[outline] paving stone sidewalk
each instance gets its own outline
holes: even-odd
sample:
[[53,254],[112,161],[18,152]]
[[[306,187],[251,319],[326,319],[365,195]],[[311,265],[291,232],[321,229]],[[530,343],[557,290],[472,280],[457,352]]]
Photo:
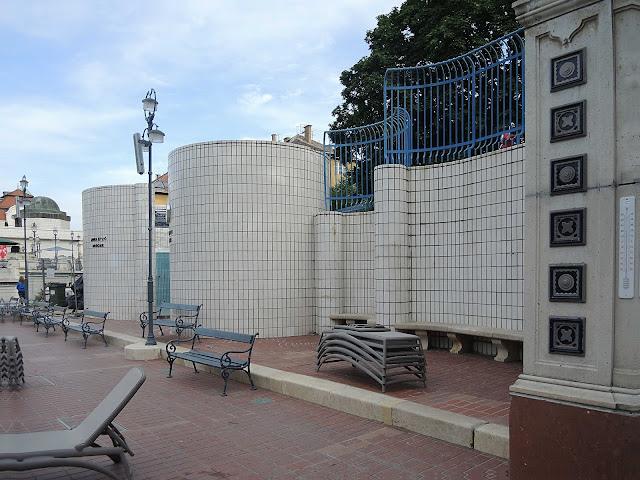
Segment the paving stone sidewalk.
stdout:
[[[429,350],[424,353],[427,361],[427,389],[416,383],[391,384],[387,388],[388,395],[445,410],[466,415],[486,421],[509,426],[509,388],[522,372],[522,362],[502,363],[494,361],[491,357],[472,354],[454,355],[442,350]],[[319,372],[315,372],[315,356],[319,338],[317,334],[304,336],[266,339],[258,337],[252,359],[253,363],[286,371],[329,380],[375,392],[381,392],[380,386],[366,374],[342,362],[323,365]],[[108,320],[107,330],[141,337],[141,329],[137,321]],[[167,329],[163,329],[166,335],[162,336],[156,327],[156,338],[158,342],[164,342],[177,337],[168,334]]]
[[[26,385],[19,391],[0,391],[0,433],[61,429],[79,424],[133,364],[143,367],[148,379],[117,420],[136,455],[131,460],[135,479],[361,479],[368,478],[401,479],[508,479],[508,461],[492,456],[261,389],[252,392],[246,384],[231,381],[227,397],[221,397],[222,381],[216,374],[194,374],[191,368],[175,366],[175,378],[167,379],[167,363],[161,360],[135,362],[125,361],[123,349],[91,341],[85,351],[81,337],[74,336],[64,343],[64,335],[58,331],[46,338],[29,325],[9,322],[0,325],[0,335],[18,335],[25,360]],[[98,479],[104,477],[96,472],[73,468],[57,468],[22,472],[0,472],[0,479]],[[310,339],[265,339],[255,348],[263,350],[263,361],[293,342],[314,343]],[[120,474],[123,470],[106,459],[102,463]],[[253,359],[259,364],[260,354]]]

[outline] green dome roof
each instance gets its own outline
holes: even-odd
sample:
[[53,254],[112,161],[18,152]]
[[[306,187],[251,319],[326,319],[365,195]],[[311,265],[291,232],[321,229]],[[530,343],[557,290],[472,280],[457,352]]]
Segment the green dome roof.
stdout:
[[70,217],[67,216],[65,212],[62,212],[56,202],[51,198],[43,196],[39,196],[31,199],[31,203],[27,208],[27,216],[31,218],[48,218],[66,220],[70,220]]
[[48,197],[42,196],[32,198],[29,210],[34,212],[49,213],[61,213],[60,209],[56,202],[52,199]]

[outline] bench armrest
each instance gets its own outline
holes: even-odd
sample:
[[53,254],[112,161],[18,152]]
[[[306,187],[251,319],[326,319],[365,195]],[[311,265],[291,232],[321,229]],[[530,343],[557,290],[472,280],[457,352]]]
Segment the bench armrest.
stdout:
[[[139,319],[142,326],[148,324],[148,311],[144,311],[139,315]],[[154,317],[154,319],[158,316],[159,310],[154,310],[156,311],[152,311],[152,313]]]
[[82,329],[87,332],[92,328],[96,328],[95,327],[91,327],[91,325],[99,325],[103,326],[99,329],[103,330],[106,320],[107,319],[100,321],[85,321],[81,323]]
[[186,323],[193,323],[195,328],[199,326],[197,324],[198,314],[194,314],[196,315],[181,315],[177,317],[176,318],[175,322],[177,327],[183,326],[185,322]]
[[254,345],[250,345],[247,349],[238,351],[230,350],[223,353],[220,358],[220,362],[223,367],[231,365],[232,361],[229,354],[241,354],[248,353],[248,358],[244,363],[249,365],[251,357],[251,351]]
[[184,339],[174,339],[167,342],[165,349],[168,355],[174,354],[176,350],[179,343],[185,343],[190,342],[193,344],[194,341],[196,336],[194,335],[193,337]]

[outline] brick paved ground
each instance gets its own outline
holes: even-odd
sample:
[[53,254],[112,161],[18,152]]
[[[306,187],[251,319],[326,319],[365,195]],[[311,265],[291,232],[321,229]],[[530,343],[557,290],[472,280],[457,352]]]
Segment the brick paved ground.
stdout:
[[[509,388],[522,372],[522,363],[500,363],[487,356],[475,355],[454,355],[442,350],[430,350],[425,353],[427,364],[427,389],[423,388],[421,384],[413,383],[392,384],[386,388],[389,395],[426,405],[470,416],[494,423],[509,425]],[[319,335],[268,339],[258,337],[252,361],[256,364],[342,383],[372,391],[381,392],[380,386],[366,374],[343,362],[323,365],[319,372],[315,372],[315,356]],[[142,335],[138,322],[109,319],[108,326],[111,330],[136,336]],[[170,335],[161,336],[156,328],[157,341],[164,342],[177,337]]]
[[[167,379],[166,361],[130,362],[125,360],[123,349],[103,346],[92,339],[84,351],[80,337],[70,337],[65,344],[61,332],[52,333],[48,339],[28,325],[8,322],[0,325],[0,335],[17,335],[24,354],[27,384],[21,391],[0,391],[0,432],[18,432],[62,429],[62,422],[76,426],[97,404],[134,363],[143,367],[148,380],[117,419],[136,456],[131,459],[135,479],[167,480],[172,479],[352,479],[373,478],[396,479],[508,479],[508,461],[444,442],[342,413],[265,390],[251,391],[246,384],[230,382],[228,397],[221,397],[222,379],[212,374],[193,374],[191,369],[177,365],[175,378]],[[315,346],[313,336],[298,339],[262,340],[256,348],[256,363],[277,367],[278,356],[295,344],[300,346],[300,353],[290,358],[298,358],[299,373],[313,374],[314,370],[305,364],[313,356],[305,345]],[[0,479],[101,479],[102,475],[89,470],[57,468],[25,472],[1,472]],[[327,368],[321,377],[341,381],[348,375],[349,383],[377,391],[376,385],[366,385],[349,375]],[[443,366],[436,367],[440,354],[433,357],[428,353],[430,385],[434,396],[442,403],[434,377]],[[456,375],[464,373],[451,371],[443,376],[458,384]],[[102,463],[119,472],[123,470],[106,459]],[[496,362],[479,360],[484,369]],[[463,362],[454,365],[467,370],[470,366]],[[413,401],[428,393],[410,395]],[[406,390],[398,388],[392,394],[399,395]]]

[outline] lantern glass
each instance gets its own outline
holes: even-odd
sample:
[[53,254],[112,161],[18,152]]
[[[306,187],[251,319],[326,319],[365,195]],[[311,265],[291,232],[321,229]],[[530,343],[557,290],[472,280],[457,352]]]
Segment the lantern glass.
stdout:
[[144,111],[149,113],[153,113],[156,111],[157,107],[157,101],[150,97],[146,98],[142,100],[143,105],[143,109]]
[[162,131],[155,129],[148,131],[148,136],[149,140],[153,143],[163,143],[165,134]]

